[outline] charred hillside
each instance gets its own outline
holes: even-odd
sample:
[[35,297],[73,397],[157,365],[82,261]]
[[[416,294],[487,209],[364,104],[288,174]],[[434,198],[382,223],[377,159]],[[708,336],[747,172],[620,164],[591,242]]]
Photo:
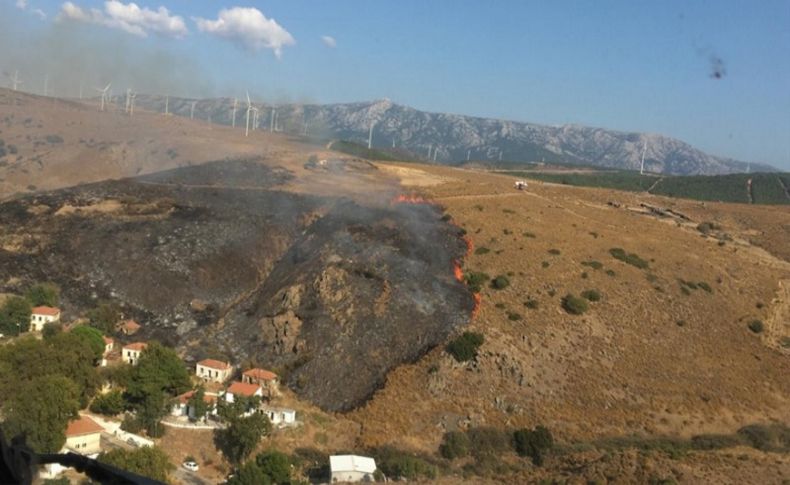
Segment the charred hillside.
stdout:
[[473,303],[464,286],[453,277],[453,265],[466,251],[457,228],[442,219],[440,209],[426,205],[364,205],[344,199],[297,194],[277,189],[294,177],[287,169],[268,167],[256,161],[223,161],[135,178],[97,183],[21,198],[0,204],[0,292],[20,292],[33,282],[52,281],[62,288],[66,321],[78,318],[104,300],[119,303],[126,317],[138,318],[145,327],[135,339],[155,338],[179,347],[187,358],[226,357],[239,363],[250,358],[283,371],[290,387],[328,410],[348,410],[364,401],[382,384],[388,371],[401,363],[415,360],[467,322]]

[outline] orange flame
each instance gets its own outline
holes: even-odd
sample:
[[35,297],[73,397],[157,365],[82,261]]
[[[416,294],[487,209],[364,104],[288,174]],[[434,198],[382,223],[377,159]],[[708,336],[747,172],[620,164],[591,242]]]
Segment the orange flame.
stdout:
[[471,239],[464,237],[463,239],[465,243],[467,248],[466,253],[466,257],[470,256],[474,248],[474,245]]
[[454,274],[457,281],[462,282],[463,282],[463,272],[461,268],[460,264],[457,260],[453,263],[454,269]]
[[409,195],[401,194],[393,199],[392,204],[399,203],[424,204],[430,204],[431,202],[421,197],[414,195]]
[[471,313],[471,318],[474,319],[477,315],[479,313],[481,302],[482,299],[480,294],[478,293],[473,293],[474,303],[475,301],[474,306]]

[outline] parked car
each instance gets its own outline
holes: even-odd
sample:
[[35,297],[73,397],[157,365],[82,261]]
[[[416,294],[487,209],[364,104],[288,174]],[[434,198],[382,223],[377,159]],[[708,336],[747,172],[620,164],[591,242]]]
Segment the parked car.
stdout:
[[198,464],[196,462],[192,461],[185,461],[182,465],[184,468],[188,470],[193,472],[197,472],[199,468]]

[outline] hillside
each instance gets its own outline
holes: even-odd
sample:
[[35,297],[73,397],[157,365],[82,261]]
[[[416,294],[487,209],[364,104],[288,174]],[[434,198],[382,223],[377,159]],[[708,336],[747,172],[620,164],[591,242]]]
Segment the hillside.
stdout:
[[[306,134],[325,139],[337,138],[367,144],[370,126],[374,122],[373,145],[379,148],[394,147],[411,152],[414,156],[444,164],[455,164],[468,160],[494,161],[499,160],[560,162],[623,169],[639,169],[643,149],[646,145],[645,167],[650,172],[677,175],[702,174],[721,174],[747,171],[748,163],[709,155],[684,142],[661,135],[616,131],[576,125],[552,126],[450,114],[424,112],[386,100],[370,102],[324,105],[270,105],[254,103],[260,110],[259,127],[295,134]],[[168,108],[171,113],[226,124],[231,124],[233,100],[228,98],[197,100],[168,97]],[[165,112],[165,97],[138,95],[139,105],[153,111]],[[236,126],[244,126],[246,101],[238,101]],[[765,165],[751,164],[752,170],[775,170]]]
[[[370,162],[335,153],[291,135],[256,132],[246,139],[239,130],[141,111],[132,118],[116,112],[98,113],[96,107],[3,92],[16,121],[3,127],[0,136],[18,146],[19,168],[2,167],[6,200],[0,203],[0,294],[21,294],[32,282],[53,281],[61,286],[65,321],[80,318],[102,301],[113,301],[144,325],[135,339],[157,339],[174,346],[189,363],[204,357],[225,358],[242,367],[256,362],[278,370],[305,424],[263,443],[287,450],[318,449],[320,453],[398,449],[442,463],[445,483],[527,483],[541,480],[646,482],[666,479],[684,483],[780,483],[790,477],[789,439],[775,448],[729,439],[750,424],[782,433],[790,418],[790,208],[684,200],[645,193],[534,182],[524,191],[514,191],[512,176],[484,171],[415,163]],[[540,468],[511,454],[482,463],[441,461],[437,449],[446,432],[490,427],[509,430],[542,424],[551,429],[559,448]],[[444,349],[465,329],[482,333],[484,341],[475,357],[459,363]],[[498,285],[482,281],[478,302],[461,280],[475,272],[503,278]],[[587,310],[576,316],[563,308],[563,297],[588,295]],[[700,435],[715,435],[716,449],[685,446]],[[50,134],[64,138],[57,149],[40,144]],[[124,148],[142,161],[122,164]],[[36,118],[27,141],[24,119]],[[16,184],[41,184],[34,192]],[[118,143],[116,151],[98,148]]]

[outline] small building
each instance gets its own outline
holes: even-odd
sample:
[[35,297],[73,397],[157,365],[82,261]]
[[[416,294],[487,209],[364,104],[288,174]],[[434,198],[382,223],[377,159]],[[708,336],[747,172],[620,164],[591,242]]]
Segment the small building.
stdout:
[[[194,410],[189,404],[190,399],[194,396],[196,390],[190,390],[176,397],[176,401],[171,408],[171,415],[176,416],[186,416],[191,419],[195,419]],[[218,397],[216,393],[204,392],[204,401],[208,407],[207,415],[217,415],[217,403]]]
[[113,351],[114,347],[114,341],[111,337],[102,336],[105,345],[102,357],[100,364],[102,367],[106,367],[108,362],[106,357]]
[[136,365],[138,361],[143,350],[147,347],[147,343],[140,342],[137,342],[126,345],[122,349],[121,355],[123,362],[127,363],[131,365]]
[[141,325],[135,321],[131,319],[121,322],[118,326],[118,330],[123,334],[127,336],[136,334],[141,328]]
[[259,368],[253,368],[243,372],[242,377],[242,382],[252,384],[258,384],[264,389],[265,393],[268,397],[273,397],[278,394],[279,380],[277,374],[268,370]]
[[79,454],[92,457],[96,455],[101,451],[100,440],[100,435],[105,429],[88,416],[81,416],[80,418],[69,422],[66,431],[66,439],[65,448]]
[[31,312],[30,323],[30,331],[34,332],[38,332],[42,331],[45,324],[59,322],[60,320],[61,312],[59,308],[44,306],[33,307]]
[[296,410],[285,408],[275,408],[267,406],[260,406],[259,412],[267,416],[272,425],[282,427],[293,425],[296,423]]
[[212,359],[205,359],[197,363],[196,368],[196,376],[206,381],[222,383],[229,379],[234,368],[228,363]]
[[254,384],[250,384],[237,381],[232,383],[224,393],[224,398],[226,402],[233,403],[235,396],[254,397],[254,396],[261,397],[263,396],[263,391],[260,385]]
[[375,459],[356,455],[332,455],[330,459],[331,482],[344,482],[375,481],[374,476],[376,470]]

